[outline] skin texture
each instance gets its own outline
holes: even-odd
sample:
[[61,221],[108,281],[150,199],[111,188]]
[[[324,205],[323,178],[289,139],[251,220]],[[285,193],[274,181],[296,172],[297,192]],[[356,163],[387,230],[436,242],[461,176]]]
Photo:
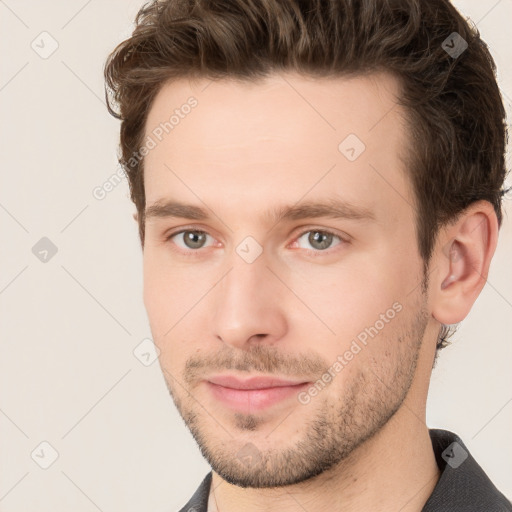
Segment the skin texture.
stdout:
[[[403,109],[396,104],[400,84],[387,74],[330,79],[315,79],[295,74],[277,74],[257,83],[182,79],[164,86],[154,101],[146,125],[147,135],[193,95],[198,103],[145,157],[146,212],[170,199],[206,209],[210,218],[200,220],[148,215],[144,251],[144,300],[165,381],[178,409],[214,472],[212,502],[221,512],[273,510],[421,510],[439,476],[425,422],[425,406],[440,322],[457,323],[465,317],[485,282],[497,237],[497,220],[489,203],[477,202],[454,223],[442,229],[427,274],[416,244],[414,198],[404,161],[408,133]],[[214,397],[205,380],[215,374],[273,376],[316,383],[330,369],[334,377],[304,404],[296,396],[260,410],[233,411]],[[371,218],[309,218],[276,222],[267,215],[268,209],[338,199],[371,213]],[[352,162],[337,147],[350,134],[356,134],[367,148]],[[378,332],[355,350],[354,340],[373,325]],[[186,244],[183,229],[204,231],[207,235]],[[311,236],[329,230],[324,249]],[[249,264],[240,248],[261,253]],[[340,371],[332,371],[340,357],[344,360]]]

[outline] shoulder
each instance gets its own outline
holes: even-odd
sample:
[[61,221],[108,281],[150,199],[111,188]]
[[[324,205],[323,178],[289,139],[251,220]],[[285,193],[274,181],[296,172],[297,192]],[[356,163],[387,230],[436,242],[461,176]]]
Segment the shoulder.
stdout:
[[425,504],[422,512],[463,512],[503,512],[512,511],[512,504],[494,485],[484,471],[472,456],[468,449],[458,435],[447,430],[435,429],[430,429],[430,436],[437,463],[441,471],[441,476],[432,494]]

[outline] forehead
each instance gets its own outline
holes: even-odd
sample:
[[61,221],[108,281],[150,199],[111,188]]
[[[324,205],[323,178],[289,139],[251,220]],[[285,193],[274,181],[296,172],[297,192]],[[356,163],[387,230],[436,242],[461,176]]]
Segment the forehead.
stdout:
[[[172,121],[172,139],[189,147],[220,152],[234,145],[253,146],[256,140],[271,140],[281,137],[283,141],[292,141],[316,135],[327,143],[338,140],[349,129],[364,141],[381,132],[387,132],[391,126],[399,128],[402,113],[396,102],[399,91],[399,83],[394,77],[386,73],[332,78],[317,78],[282,72],[254,82],[226,79],[215,81],[207,79],[189,79],[183,78],[164,84],[155,99],[149,113],[145,129],[148,134],[161,123],[167,122],[175,111],[187,111]],[[190,98],[194,98],[198,105],[191,109],[186,106]],[[394,115],[388,115],[394,109]]]
[[395,78],[385,73],[360,76],[329,78],[316,78],[289,73],[273,75],[257,82],[242,82],[234,80],[181,79],[165,84],[155,98],[146,122],[145,136],[154,139],[155,145],[145,157],[145,185],[147,204],[177,194],[186,194],[191,198],[190,192],[228,196],[254,196],[255,203],[263,197],[276,203],[280,198],[295,202],[306,194],[312,199],[315,194],[337,191],[348,201],[357,202],[365,195],[367,206],[378,206],[379,200],[396,201],[399,194],[411,205],[409,186],[401,156],[405,151],[406,133],[403,110],[397,103],[399,84]]

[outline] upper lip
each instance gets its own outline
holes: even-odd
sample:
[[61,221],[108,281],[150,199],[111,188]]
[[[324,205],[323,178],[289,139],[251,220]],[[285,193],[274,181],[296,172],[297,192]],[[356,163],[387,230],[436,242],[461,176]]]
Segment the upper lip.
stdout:
[[229,375],[219,375],[210,377],[206,380],[214,384],[229,388],[236,389],[246,390],[271,388],[297,385],[306,383],[306,381],[300,380],[299,381],[287,380],[270,376],[256,376],[244,379]]

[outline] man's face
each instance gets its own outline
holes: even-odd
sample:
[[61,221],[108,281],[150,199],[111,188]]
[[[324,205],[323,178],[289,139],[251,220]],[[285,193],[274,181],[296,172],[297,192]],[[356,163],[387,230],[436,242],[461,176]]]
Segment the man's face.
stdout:
[[[162,88],[150,110],[145,132],[158,142],[145,159],[146,219],[144,257],[144,299],[166,383],[179,411],[213,469],[226,480],[241,486],[260,487],[282,486],[306,480],[338,464],[383,427],[403,403],[414,380],[421,343],[428,322],[427,299],[422,290],[423,264],[418,252],[414,224],[414,196],[400,155],[404,155],[407,132],[401,108],[395,104],[399,86],[390,75],[315,80],[288,73],[250,84],[231,81],[179,80]],[[315,207],[279,217],[279,212],[313,203],[328,206],[337,201],[341,216],[329,215]],[[205,210],[206,217],[189,217],[169,202],[186,204]],[[256,376],[285,380],[278,389],[275,382],[247,380]],[[175,113],[172,129],[155,131]],[[183,107],[192,95],[198,103],[192,108]]]

